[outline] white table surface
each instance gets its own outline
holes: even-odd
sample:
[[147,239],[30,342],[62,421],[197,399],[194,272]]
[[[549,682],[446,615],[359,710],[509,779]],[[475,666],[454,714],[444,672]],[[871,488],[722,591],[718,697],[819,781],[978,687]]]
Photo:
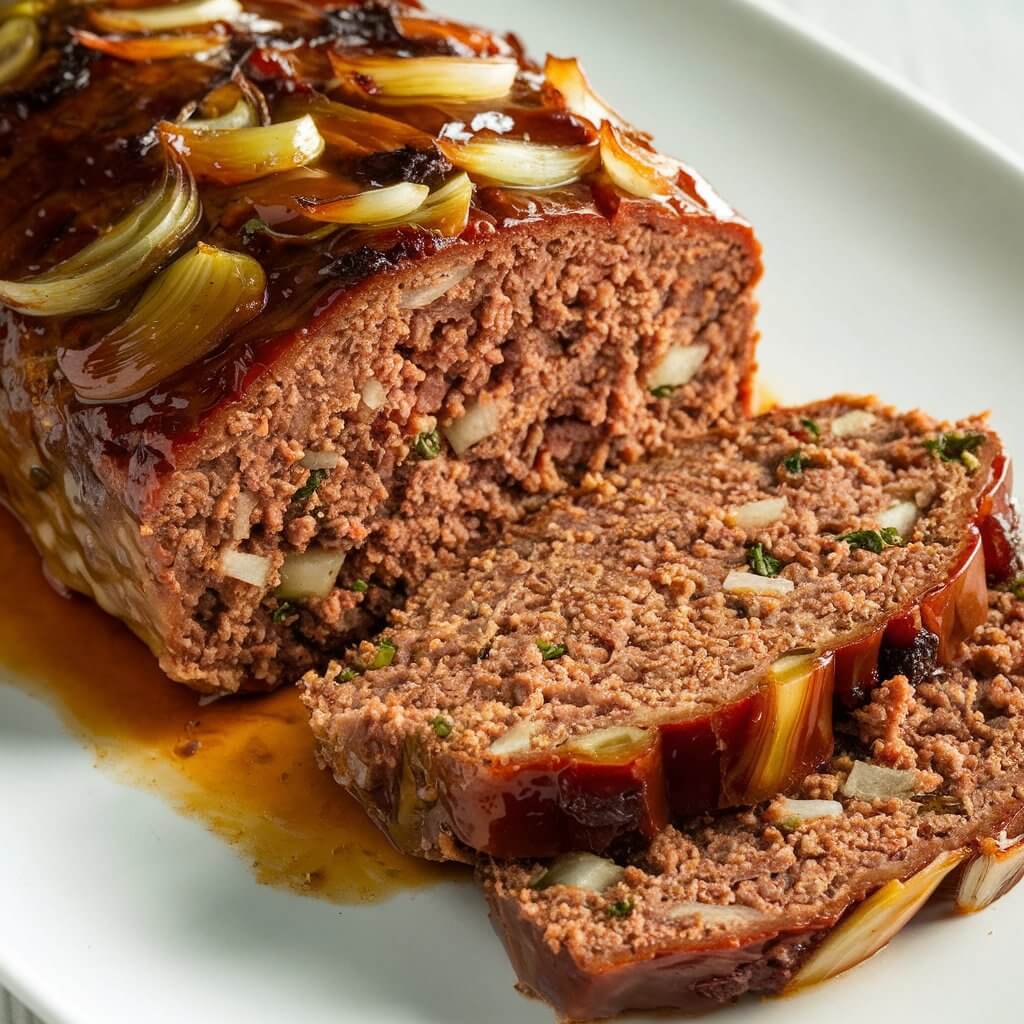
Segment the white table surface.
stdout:
[[[1024,119],[1020,113],[1020,97],[1024,95],[1024,63],[1019,56],[1024,34],[1024,0],[804,0],[768,0],[772,5],[811,24],[931,97],[984,134],[1024,159]],[[0,989],[0,1024],[42,1024],[37,1018]],[[679,0],[684,3],[712,3],[716,0]],[[443,10],[443,0],[434,0],[432,6]],[[699,164],[699,154],[690,158]]]

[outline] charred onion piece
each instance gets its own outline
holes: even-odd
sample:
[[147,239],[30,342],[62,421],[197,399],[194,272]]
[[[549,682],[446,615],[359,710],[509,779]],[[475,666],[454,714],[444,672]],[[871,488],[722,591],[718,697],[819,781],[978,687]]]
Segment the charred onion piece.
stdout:
[[95,311],[104,307],[141,282],[174,253],[199,221],[201,210],[198,190],[189,169],[175,153],[167,151],[168,163],[162,182],[149,197],[109,230],[73,256],[36,277],[19,281],[0,281],[0,301],[22,313],[38,316],[52,316]]
[[437,145],[445,156],[455,165],[488,182],[527,188],[547,188],[572,183],[598,164],[598,151],[595,145],[561,146],[528,142],[503,138],[478,138],[465,142],[458,142],[446,139],[438,140]]
[[0,25],[0,86],[5,85],[18,77],[31,67],[38,56],[40,48],[40,33],[35,21],[28,17],[16,16]]
[[306,115],[296,120],[260,127],[241,128],[236,130],[196,129],[188,124],[182,125],[162,121],[157,128],[167,144],[182,154],[197,177],[223,184],[239,184],[305,165],[318,157],[324,148],[324,142],[312,117]]
[[617,187],[630,194],[641,198],[653,200],[666,200],[676,193],[674,183],[665,176],[660,169],[654,154],[628,139],[625,134],[606,120],[600,129],[600,143],[601,161],[608,176]]
[[785,989],[786,993],[832,978],[865,960],[886,945],[923,905],[945,876],[965,858],[965,851],[946,851],[906,881],[891,880],[875,892],[840,923],[808,959]]
[[511,58],[471,58],[444,56],[402,57],[342,54],[331,52],[329,56],[335,73],[349,89],[376,100],[400,100],[407,103],[411,101],[443,99],[471,102],[501,98],[508,94],[518,71],[518,64]]
[[544,72],[546,80],[561,94],[569,111],[589,121],[597,129],[606,121],[617,127],[624,128],[628,125],[621,116],[597,94],[591,85],[577,58],[560,58],[548,55],[545,64]]
[[453,42],[473,54],[484,57],[503,56],[511,54],[511,48],[504,41],[481,28],[441,19],[432,19],[400,15],[395,17],[395,23],[402,36],[410,40],[423,40],[443,43],[449,45]]
[[296,200],[305,215],[314,220],[337,224],[372,224],[387,220],[406,218],[422,206],[429,192],[428,186],[403,182],[392,186],[365,191],[354,195],[328,200],[297,196]]
[[92,9],[88,11],[89,20],[100,30],[112,32],[148,32],[161,31],[219,22],[233,22],[244,10],[238,0],[191,0],[187,2],[146,8],[120,9],[110,8]]
[[374,227],[385,228],[411,225],[437,231],[448,238],[458,236],[467,226],[474,185],[465,173],[457,175],[443,186],[430,193],[419,208],[404,218],[380,223]]
[[80,398],[89,401],[119,401],[139,394],[215,349],[227,336],[261,313],[266,301],[266,281],[262,266],[251,257],[200,243],[192,251],[177,260],[150,283],[127,319],[89,349],[63,351],[59,364]]
[[227,42],[227,37],[217,32],[212,32],[199,35],[188,35],[124,38],[101,36],[87,30],[74,29],[71,34],[79,44],[89,49],[131,62],[146,62],[181,58],[209,52],[222,46]]
[[1004,831],[997,839],[986,838],[981,841],[978,853],[968,864],[960,881],[956,899],[956,909],[962,913],[972,913],[984,909],[1009,891],[1024,877],[1024,835],[1007,840]]

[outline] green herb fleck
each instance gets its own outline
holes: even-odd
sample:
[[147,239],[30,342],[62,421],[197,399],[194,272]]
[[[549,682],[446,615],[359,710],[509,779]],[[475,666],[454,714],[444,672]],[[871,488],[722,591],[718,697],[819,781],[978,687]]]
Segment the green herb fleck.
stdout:
[[805,418],[800,420],[801,425],[815,438],[820,437],[820,428],[814,419]]
[[610,917],[619,918],[624,918],[629,916],[634,910],[634,902],[630,899],[614,901],[607,909],[607,913]]
[[764,577],[773,577],[777,576],[782,567],[782,562],[765,551],[762,543],[756,543],[747,548],[747,563],[754,574]]
[[567,652],[567,645],[564,643],[554,643],[544,640],[537,640],[536,645],[541,652],[543,661],[554,660],[564,656]]
[[397,651],[397,648],[393,641],[388,638],[382,638],[377,644],[377,649],[373,658],[366,666],[367,671],[375,670],[385,668],[391,664]]
[[804,470],[810,463],[809,457],[805,456],[800,450],[796,450],[787,455],[782,461],[782,463],[787,472],[794,475],[802,474]]
[[276,624],[283,622],[285,618],[292,614],[296,610],[294,605],[290,601],[284,600],[279,603],[272,615],[272,622]]
[[248,244],[257,234],[270,233],[270,228],[264,221],[259,218],[251,218],[244,223],[240,231],[240,234],[243,244]]
[[359,593],[366,593],[368,590],[368,585],[366,581],[362,579],[356,579],[348,586],[348,590]]
[[336,681],[341,683],[345,683],[351,681],[361,674],[361,671],[351,667],[347,667],[337,676]]
[[1024,575],[1018,575],[1014,580],[1007,584],[1006,589],[1018,599],[1024,600]]
[[453,730],[453,724],[443,716],[437,715],[430,723],[432,729],[439,738],[444,739],[450,736]]
[[778,827],[784,832],[791,832],[800,827],[801,820],[797,815],[792,815],[784,818],[778,822]]
[[676,389],[675,385],[664,384],[650,389],[651,395],[658,399],[662,399],[671,397]]
[[904,545],[904,540],[898,530],[893,527],[887,527],[880,530],[859,530],[837,537],[838,540],[846,542],[852,550],[859,549],[868,550],[876,554],[880,554],[884,548],[891,546],[900,546]]
[[437,429],[418,433],[413,441],[412,448],[417,457],[422,460],[432,460],[438,457],[441,451],[441,441]]
[[974,452],[983,445],[986,439],[986,434],[975,432],[963,434],[947,432],[939,433],[938,438],[927,440],[923,442],[924,447],[945,462],[960,461],[970,472],[974,472],[980,464]]
[[292,498],[292,502],[298,504],[305,504],[322,484],[328,475],[327,469],[314,469],[310,471],[306,481],[301,487],[297,489]]

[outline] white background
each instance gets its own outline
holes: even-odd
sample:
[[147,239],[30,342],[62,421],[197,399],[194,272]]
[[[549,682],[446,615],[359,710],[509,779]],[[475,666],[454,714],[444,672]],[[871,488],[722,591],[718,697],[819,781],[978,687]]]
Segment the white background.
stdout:
[[[1021,115],[1021,99],[1024,95],[1024,61],[1019,57],[1024,36],[1024,0],[770,0],[779,7],[802,18],[932,96],[990,136],[1024,157],[1024,119]],[[25,1024],[35,1020],[0,990],[0,1023]],[[716,0],[679,0],[683,3],[712,3]],[[643,10],[643,2],[633,8],[635,15]],[[435,0],[434,6],[443,9],[443,0]],[[698,153],[691,157],[699,165]]]

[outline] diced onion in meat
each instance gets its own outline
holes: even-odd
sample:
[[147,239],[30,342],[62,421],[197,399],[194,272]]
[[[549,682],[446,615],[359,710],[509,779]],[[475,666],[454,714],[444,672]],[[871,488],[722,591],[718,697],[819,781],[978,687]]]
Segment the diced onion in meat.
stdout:
[[664,356],[647,378],[646,384],[651,390],[663,387],[675,388],[689,384],[704,362],[709,352],[709,346],[702,343],[688,345],[672,345],[666,352]]
[[949,851],[941,854],[905,882],[893,879],[879,889],[839,923],[804,963],[787,987],[788,992],[827,980],[866,960],[890,941],[924,904],[947,874],[961,862],[965,855],[964,851]]
[[221,565],[224,575],[257,587],[265,586],[270,574],[271,564],[269,557],[255,554],[242,552],[235,549],[228,549],[222,554]]
[[401,100],[407,102],[419,100],[442,99],[471,102],[501,98],[509,93],[518,71],[518,65],[513,58],[469,58],[446,56],[403,57],[383,56],[366,56],[329,52],[331,64],[342,85],[353,91],[372,96],[375,101]]
[[877,418],[874,414],[862,409],[856,409],[838,417],[831,422],[831,433],[837,437],[852,437],[861,436],[867,433],[875,423]]
[[474,445],[495,433],[499,427],[500,411],[498,403],[491,401],[478,401],[469,406],[463,415],[446,426],[442,427],[442,431],[456,454],[461,456]]
[[200,35],[185,35],[125,38],[101,36],[86,30],[72,30],[72,35],[79,44],[94,51],[105,53],[118,59],[134,62],[144,62],[177,59],[210,52],[225,45],[228,40],[227,36],[217,32],[211,32]]
[[506,732],[491,743],[488,750],[492,755],[501,756],[506,756],[525,752],[530,750],[532,737],[537,730],[538,723],[527,720],[523,720],[512,727]]
[[918,785],[917,774],[913,771],[895,769],[871,764],[858,760],[854,764],[842,788],[843,795],[849,798],[870,799],[895,797],[899,798],[912,796],[916,791]]
[[997,839],[983,839],[979,853],[968,863],[959,884],[956,900],[956,909],[964,914],[982,910],[1013,888],[1024,875],[1024,835],[1007,841],[1004,833]]
[[452,268],[428,284],[404,290],[401,294],[399,301],[399,307],[404,310],[420,309],[430,305],[468,277],[474,269],[474,264],[469,264],[462,267]]
[[91,312],[101,309],[143,281],[174,252],[199,221],[201,209],[196,183],[184,162],[173,151],[166,151],[167,167],[161,183],[150,195],[110,229],[73,256],[42,274],[20,281],[0,281],[0,301],[21,313],[38,316],[52,316]]
[[305,467],[312,470],[317,469],[333,469],[337,467],[341,461],[341,454],[336,451],[309,451],[304,454],[300,464]]
[[88,16],[91,22],[101,30],[113,32],[156,32],[218,22],[232,22],[243,12],[243,6],[236,0],[187,0],[184,2],[162,6],[119,9],[110,8],[88,9]]
[[784,496],[753,501],[732,509],[726,514],[726,522],[746,531],[754,531],[771,525],[780,520],[786,513],[788,506],[788,499]]
[[601,127],[600,138],[600,151],[601,163],[612,182],[620,189],[639,198],[654,200],[665,200],[677,192],[674,183],[665,176],[651,153],[631,141],[618,129],[606,121]]
[[580,64],[576,58],[559,58],[547,55],[544,71],[546,80],[560,92],[568,110],[575,114],[588,120],[597,129],[606,121],[618,127],[625,127],[625,122],[594,90]]
[[739,594],[746,594],[770,597],[783,597],[789,594],[794,588],[793,581],[780,577],[766,577],[744,571],[732,570],[726,577],[723,583],[723,589],[726,593]]
[[251,516],[258,503],[256,496],[247,491],[240,491],[236,500],[232,525],[232,535],[234,540],[239,541],[249,538],[251,531]]
[[785,821],[789,819],[795,819],[800,822],[815,820],[826,817],[840,817],[843,813],[843,807],[840,802],[833,800],[806,800],[782,798],[773,806],[773,814],[776,820]]
[[370,224],[386,220],[405,218],[421,207],[429,192],[428,186],[407,182],[403,182],[386,187],[369,190],[352,195],[328,200],[299,196],[295,199],[305,215],[314,220],[345,225]]
[[920,513],[916,504],[912,501],[901,501],[880,513],[876,518],[877,524],[880,529],[894,528],[904,540],[911,536]]
[[303,166],[316,159],[324,149],[324,142],[311,115],[305,115],[295,120],[262,126],[225,130],[206,130],[164,121],[157,126],[160,134],[167,144],[182,154],[197,177],[223,184],[239,184]]
[[383,406],[386,401],[386,394],[382,385],[376,379],[371,377],[366,381],[361,390],[361,400],[370,410],[375,411]]
[[547,870],[531,887],[537,890],[542,890],[558,885],[562,885],[590,891],[599,892],[620,881],[625,870],[612,861],[587,852],[565,854],[556,859]]
[[328,596],[334,588],[337,577],[345,558],[343,551],[313,548],[301,553],[293,553],[286,556],[280,571],[280,583],[275,593],[279,597],[287,599],[303,599]]
[[648,744],[650,736],[648,730],[630,726],[611,726],[571,739],[566,745],[567,749],[590,759],[610,762],[629,759],[634,756]]
[[688,901],[675,904],[667,910],[666,915],[669,919],[676,921],[691,918],[698,918],[707,926],[741,927],[763,921],[766,916],[753,908],[740,905],[722,905]]
[[18,77],[29,69],[37,59],[40,49],[40,34],[36,23],[31,17],[12,17],[0,26],[0,86],[4,86]]
[[437,144],[446,157],[455,165],[484,181],[525,188],[545,188],[572,183],[597,165],[599,152],[594,144],[563,146],[501,138],[476,138],[466,142],[458,142],[448,139],[440,139]]

